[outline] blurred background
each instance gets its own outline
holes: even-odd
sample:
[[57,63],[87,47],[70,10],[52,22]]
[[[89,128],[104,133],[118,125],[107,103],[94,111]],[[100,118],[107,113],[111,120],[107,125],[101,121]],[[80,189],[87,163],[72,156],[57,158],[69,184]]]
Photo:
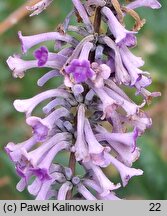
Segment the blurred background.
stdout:
[[[23,113],[19,113],[15,111],[12,103],[15,99],[22,98],[28,98],[33,96],[42,90],[36,84],[37,80],[46,69],[38,70],[30,70],[22,80],[13,78],[6,64],[6,59],[14,53],[21,53],[20,44],[16,33],[21,30],[25,36],[37,33],[51,31],[55,30],[57,25],[65,18],[65,16],[72,6],[70,1],[55,0],[48,9],[38,16],[29,18],[24,9],[20,8],[25,1],[23,0],[0,0],[0,89],[0,144],[0,200],[9,199],[34,199],[26,191],[19,193],[15,187],[19,179],[15,173],[15,169],[4,151],[4,146],[10,141],[17,143],[25,140],[30,137],[31,131],[26,125]],[[128,199],[167,199],[167,4],[166,0],[161,0],[162,8],[159,10],[154,10],[143,8],[137,10],[143,19],[144,17],[147,22],[138,35],[138,45],[134,51],[137,55],[142,56],[146,63],[143,69],[149,71],[153,77],[153,82],[149,90],[154,91],[160,91],[163,96],[154,99],[151,105],[144,108],[153,119],[153,125],[151,129],[147,130],[144,136],[138,140],[138,144],[141,149],[141,156],[134,166],[144,170],[144,175],[139,177],[134,177],[129,183],[127,187],[118,191],[119,196]],[[11,15],[14,11],[20,19],[17,24],[7,29],[8,23],[3,21]],[[120,179],[113,170],[107,169],[106,172],[115,182]],[[45,88],[53,88],[59,84],[60,80],[49,81]],[[67,157],[65,155],[62,162],[66,164]],[[28,57],[31,57],[32,53],[30,53]],[[130,97],[134,97],[132,93]],[[58,160],[62,160],[61,156]]]

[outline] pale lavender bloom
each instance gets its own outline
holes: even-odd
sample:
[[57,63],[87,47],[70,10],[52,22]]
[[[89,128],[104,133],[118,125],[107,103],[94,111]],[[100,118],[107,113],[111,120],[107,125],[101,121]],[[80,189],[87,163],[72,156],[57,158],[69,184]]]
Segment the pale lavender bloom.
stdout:
[[7,63],[9,67],[12,71],[12,74],[14,78],[18,78],[16,77],[23,78],[25,74],[25,73],[28,69],[37,68],[38,66],[42,67],[46,67],[56,69],[60,69],[63,65],[65,63],[65,59],[61,58],[62,59],[58,58],[55,61],[51,60],[49,60],[45,62],[41,62],[41,58],[40,60],[38,55],[38,60],[25,60],[21,59],[19,55],[14,55],[13,57],[11,56],[8,58]]
[[[16,188],[19,192],[22,192],[26,187],[28,183],[27,184],[27,180],[28,176],[27,179],[25,176],[21,176],[21,178],[19,182],[17,183]],[[17,172],[17,168],[16,170],[16,171],[19,176],[21,175]],[[31,175],[32,174],[28,175],[31,176]]]
[[62,185],[59,190],[58,192],[57,199],[60,200],[66,200],[66,196],[68,191],[72,189],[72,187],[73,187],[71,182],[68,181],[63,184]]
[[104,86],[104,80],[106,80],[110,77],[111,73],[111,71],[110,67],[106,64],[101,64],[99,65],[98,63],[94,62],[91,65],[91,66],[96,75],[95,76],[93,79],[93,84],[94,82],[95,87],[99,88]]
[[93,89],[102,102],[102,106],[103,114],[102,118],[103,120],[106,116],[109,111],[110,113],[111,108],[112,110],[113,105],[117,104],[117,101],[110,97],[107,93],[103,88],[99,88],[95,87],[93,83],[92,82],[88,82],[89,86]]
[[68,35],[63,35],[57,32],[53,32],[43,33],[35,35],[29,36],[23,36],[20,30],[18,33],[18,35],[22,45],[22,49],[23,53],[25,53],[32,47],[42,42],[53,40],[59,40],[64,41],[70,44],[75,45],[78,43],[77,40],[72,37]]
[[[110,137],[104,137],[97,134],[96,137],[99,142],[102,141],[106,140],[112,149],[113,149],[117,156],[117,159],[122,162],[127,166],[131,167],[133,163],[134,162],[139,158],[140,154],[140,149],[137,147],[125,145],[125,144],[114,140],[109,138]],[[100,130],[103,134],[106,133],[107,135],[108,131],[107,130],[101,127],[99,127],[99,132]]]
[[114,133],[118,133],[116,132],[120,133],[123,133],[124,131],[124,126],[123,126],[119,115],[116,110],[116,107],[113,106],[112,112],[108,113],[110,112],[108,112],[106,117],[108,121],[112,126],[112,132]]
[[[63,170],[58,169],[56,170],[51,170],[51,175],[50,173],[51,178],[52,179],[48,180],[42,182],[37,176],[35,179],[30,185],[29,184],[27,188],[29,192],[29,193],[36,197],[37,200],[43,200],[47,199],[46,197],[48,193],[51,189],[52,185],[58,182],[59,183],[64,183],[66,180],[65,176],[60,172]],[[54,166],[56,165],[55,163]]]
[[66,108],[62,107],[54,111],[53,112],[43,119],[42,119],[38,117],[32,116],[26,119],[26,123],[32,127],[34,136],[38,142],[43,141],[45,141],[49,133],[49,132],[53,127],[55,123],[59,118],[64,117],[69,115],[69,111]]
[[149,7],[153,9],[157,9],[161,8],[161,4],[156,0],[136,0],[132,2],[127,5],[126,7],[131,9],[135,9],[141,7]]
[[38,177],[42,182],[45,180],[47,180],[51,179],[50,171],[49,170],[51,166],[53,160],[58,153],[59,152],[66,149],[69,149],[70,145],[70,143],[65,141],[62,141],[51,148],[40,163],[35,167],[34,168],[30,168],[30,169],[34,175]]
[[124,66],[122,60],[121,61],[121,56],[119,50],[119,49],[117,46],[115,49],[115,78],[118,83],[118,84],[122,84],[122,83],[126,85],[130,85],[128,84],[132,81],[131,80],[130,76],[128,72]]
[[152,100],[152,98],[161,96],[161,93],[159,92],[151,92],[144,88],[140,88],[140,90],[136,92],[136,96],[137,94],[141,94],[142,95],[145,100],[146,98],[146,101]]
[[130,102],[132,102],[132,101],[124,91],[113,81],[111,80],[113,79],[107,79],[105,82],[105,83],[107,86],[108,87],[118,95],[125,99],[126,100]]
[[84,87],[80,84],[75,84],[72,88],[72,89],[74,96],[78,96],[82,94],[84,91]]
[[35,200],[46,200],[46,197],[49,190],[51,186],[51,185],[54,181],[54,179],[50,179],[52,180],[49,180],[43,183],[41,187]]
[[37,166],[37,165],[49,150],[55,145],[63,141],[66,141],[71,139],[71,135],[69,133],[65,132],[62,133],[58,133],[56,134],[45,142],[40,146],[34,150],[33,150],[29,152],[25,149],[22,152],[22,157],[24,157],[26,161],[28,161],[32,168],[33,167]]
[[87,187],[94,189],[96,192],[101,193],[102,192],[102,188],[100,186],[95,180],[89,179],[84,179],[83,182],[83,184]]
[[95,196],[93,196],[89,190],[81,183],[80,182],[77,186],[77,191],[87,200],[97,200]]
[[73,51],[71,57],[70,55],[66,62],[63,69],[65,69],[66,66],[69,65],[70,62],[75,59],[78,59],[81,54],[81,60],[88,59],[89,54],[92,48],[92,45],[94,44],[90,43],[94,40],[95,40],[95,35],[91,34],[89,35],[88,35],[85,37],[78,43]]
[[120,120],[130,124],[131,125],[137,128],[138,132],[139,135],[143,134],[147,128],[150,128],[152,124],[152,120],[151,119],[147,114],[143,112],[139,112],[139,113],[134,115],[130,117],[125,117],[121,116],[120,118],[122,119]]
[[40,190],[40,189],[42,185],[42,183],[40,179],[36,177],[34,181],[29,185],[28,186],[27,188],[29,193],[32,195],[36,196]]
[[[51,163],[53,159],[51,158],[58,153],[57,152],[62,150],[70,145],[71,144],[64,141],[64,142],[62,141],[69,138],[67,134],[67,136],[62,136],[66,134],[56,134],[55,136],[38,148],[28,153],[27,154],[26,148],[22,147],[20,150],[20,156],[14,161],[16,165],[16,170],[21,179],[16,188],[20,191],[24,190],[24,189],[28,184],[29,181],[34,174],[37,174],[37,176],[40,180],[41,181],[45,180],[50,179],[50,177],[49,172],[55,170],[55,165],[54,167]],[[42,170],[39,169],[38,164],[38,162],[41,167],[43,162],[39,163],[43,158],[44,157],[47,159],[44,161],[49,163],[45,163],[45,166],[41,168]],[[49,149],[52,149],[51,153],[49,155]],[[58,146],[54,147],[53,146],[57,144],[57,145]],[[36,184],[36,181],[33,183]],[[59,142],[58,144],[55,142]],[[47,169],[44,168],[46,167]]]
[[136,82],[135,86],[137,90],[137,92],[140,92],[141,89],[147,87],[152,83],[152,79],[149,77],[142,75],[141,74],[141,79],[137,81],[139,82]]
[[6,145],[5,150],[6,152],[9,156],[12,161],[15,162],[19,161],[21,158],[22,151],[23,147],[26,151],[28,151],[37,143],[35,137],[31,137],[31,138],[21,143],[16,144],[12,142],[10,142]]
[[110,148],[108,147],[103,147],[96,139],[92,130],[89,122],[88,119],[85,119],[85,127],[84,125],[85,138],[87,142],[90,156],[91,161],[96,165],[103,167],[107,167],[109,164],[109,163],[106,157],[106,153],[110,152]]
[[[66,181],[66,180],[62,173],[55,172],[51,174],[51,179],[49,180],[47,180],[42,183],[40,188],[36,195],[37,195],[36,198],[36,200],[47,200],[48,198],[47,199],[48,194],[51,190],[51,188],[52,184],[53,184],[57,181],[63,183]],[[50,195],[52,198],[53,194],[55,197],[56,193],[52,193],[52,196]]]
[[88,179],[86,179],[83,181],[84,185],[85,185],[90,188],[94,189],[97,193],[97,194],[96,196],[98,200],[120,200],[115,194],[113,191],[106,195],[104,195],[102,194],[101,196],[102,188],[101,189],[100,185],[98,185],[96,181]]
[[84,163],[84,167],[85,165],[88,170],[90,170],[90,168],[93,172],[93,177],[95,181],[99,184],[102,190],[101,195],[104,196],[110,193],[110,191],[118,189],[120,186],[120,184],[119,183],[115,185],[115,184],[110,181],[105,175],[101,169],[101,168],[97,166],[90,162],[86,162],[88,163]]
[[120,51],[121,55],[125,55],[134,66],[138,67],[142,67],[144,64],[144,62],[141,57],[138,57],[133,54],[129,49],[127,49],[129,48],[124,45],[123,44],[120,48]]
[[108,154],[108,158],[110,161],[116,168],[119,172],[121,177],[124,188],[126,186],[130,178],[134,176],[142,175],[143,173],[143,171],[139,169],[131,168],[126,166],[111,155]]
[[133,150],[136,146],[136,141],[138,137],[138,130],[136,127],[133,132],[119,133],[111,133],[106,130],[104,131],[102,127],[101,126],[97,126],[96,129],[99,133],[100,134],[96,134],[96,138],[101,140],[104,139],[102,140],[107,140],[115,142],[118,142],[130,147],[132,147]]
[[123,145],[119,143],[117,143],[113,144],[113,142],[109,142],[118,155],[117,154],[117,159],[126,165],[126,166],[131,167],[136,160],[140,157],[140,149],[137,147],[134,149],[128,146]]
[[70,98],[70,94],[66,91],[63,89],[52,89],[43,92],[29,99],[27,99],[19,100],[21,99],[15,100],[13,104],[16,110],[20,112],[25,112],[27,117],[30,116],[35,107],[40,103],[45,100],[51,98],[55,97]]
[[145,104],[145,103],[144,101],[141,105],[137,105],[132,101],[130,101],[122,97],[114,91],[113,90],[106,87],[104,89],[109,96],[114,100],[118,102],[116,103],[119,104],[126,112],[128,117],[129,116],[133,115],[137,113],[138,113],[140,108],[142,108]]
[[130,82],[130,77],[127,70],[125,68],[122,62],[121,56],[120,54],[119,47],[115,45],[114,41],[110,38],[107,36],[106,36],[102,38],[102,40],[106,45],[112,49],[109,54],[111,54],[111,51],[114,51],[114,56],[112,52],[112,57],[109,57],[114,59],[115,73],[115,78],[118,83],[118,84],[122,84],[122,83],[126,85],[128,85]]
[[75,151],[75,156],[77,161],[81,161],[85,162],[89,160],[90,158],[88,151],[88,147],[86,142],[85,140],[84,131],[85,115],[85,109],[83,104],[81,104],[78,109],[77,120],[77,130],[76,141],[74,146],[72,150]]
[[9,67],[12,71],[12,74],[14,78],[23,78],[26,70],[33,68],[35,68],[39,65],[37,65],[37,61],[35,60],[28,61],[22,60],[20,56],[18,55],[12,55],[14,56],[10,56],[7,60],[7,63]]
[[147,72],[145,72],[141,70],[133,64],[133,60],[130,59],[128,55],[125,54],[127,53],[122,52],[120,48],[121,55],[124,65],[126,68],[131,78],[131,86],[135,85],[136,83],[142,79],[142,75],[149,75],[149,73]]
[[103,7],[102,10],[101,9],[103,15],[107,17],[107,23],[112,34],[114,35],[116,44],[120,46],[123,44],[129,47],[136,45],[136,41],[135,32],[129,31],[124,28],[119,22],[111,10],[107,7]]

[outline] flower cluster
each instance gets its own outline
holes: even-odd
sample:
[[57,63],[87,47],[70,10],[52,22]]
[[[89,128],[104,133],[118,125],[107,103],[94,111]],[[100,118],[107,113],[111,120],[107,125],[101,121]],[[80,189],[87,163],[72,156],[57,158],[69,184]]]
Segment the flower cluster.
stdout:
[[[156,0],[137,0],[121,5],[118,0],[72,0],[74,7],[62,24],[59,25],[57,32],[51,32],[28,36],[23,36],[21,32],[17,33],[22,45],[22,53],[24,54],[34,46],[46,41],[55,41],[54,52],[50,52],[46,46],[40,46],[33,54],[35,60],[23,60],[21,55],[16,54],[8,58],[7,63],[12,72],[13,77],[23,78],[27,69],[49,67],[50,71],[43,75],[37,82],[38,86],[43,86],[46,82],[59,76],[63,77],[63,84],[57,88],[47,90],[31,98],[14,100],[14,106],[17,111],[25,113],[26,117],[26,122],[32,129],[32,137],[22,143],[16,144],[12,142],[8,143],[5,150],[15,165],[17,174],[21,177],[16,189],[23,191],[26,187],[30,194],[34,195],[38,200],[51,199],[63,200],[67,199],[108,200],[119,200],[114,191],[122,186],[125,187],[133,176],[143,175],[143,170],[132,168],[133,163],[140,157],[140,149],[136,146],[137,138],[143,134],[145,130],[151,126],[151,119],[141,109],[145,104],[150,102],[151,98],[159,96],[160,92],[150,92],[145,88],[151,84],[151,78],[149,73],[140,69],[144,64],[143,60],[133,54],[130,49],[137,45],[136,35],[139,29],[143,26],[144,22],[134,10],[140,7],[146,7],[157,9],[161,7],[160,3]],[[121,183],[114,184],[104,173],[102,169],[113,165],[120,173]],[[69,167],[65,167],[61,164],[55,163],[55,157],[62,151],[69,152]],[[50,4],[53,0],[42,0],[29,9],[33,11],[32,15],[38,14]],[[128,87],[136,89],[136,95],[143,96],[142,104],[137,104],[130,99],[128,95],[124,92]],[[136,22],[133,30],[126,30],[124,23],[124,17],[128,14],[132,15]],[[34,116],[33,111],[40,103],[46,101],[46,105],[42,108],[43,116]],[[83,176],[75,174],[75,167],[77,163],[84,168]],[[76,17],[78,22],[76,26],[70,25],[72,15]],[[69,33],[75,32],[76,38]]]

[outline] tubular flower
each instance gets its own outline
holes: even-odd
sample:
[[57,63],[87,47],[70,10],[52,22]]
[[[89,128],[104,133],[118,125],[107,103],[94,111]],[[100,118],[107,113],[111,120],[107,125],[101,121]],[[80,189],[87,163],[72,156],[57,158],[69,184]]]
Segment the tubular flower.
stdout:
[[[22,55],[16,54],[8,58],[7,63],[12,72],[13,77],[23,78],[26,71],[32,68],[52,68],[37,81],[38,86],[43,86],[49,79],[54,79],[58,76],[63,78],[63,82],[58,88],[46,90],[29,99],[16,99],[13,104],[16,110],[25,114],[27,124],[32,130],[32,136],[25,141],[19,143],[9,142],[4,149],[16,167],[16,171],[20,179],[16,187],[20,191],[27,189],[37,200],[56,199],[60,200],[73,199],[102,200],[120,200],[115,193],[121,186],[125,187],[131,178],[144,174],[142,170],[133,168],[133,164],[140,156],[140,150],[137,146],[137,140],[152,123],[151,118],[141,110],[151,98],[160,96],[160,92],[150,92],[145,88],[153,82],[149,73],[140,68],[145,64],[142,58],[134,55],[129,48],[137,45],[137,31],[127,29],[119,18],[120,14],[117,7],[111,5],[115,1],[99,0],[71,0],[74,7],[61,26],[61,31],[43,33],[30,36],[23,36],[21,32],[18,33],[22,48]],[[128,10],[133,10],[140,7],[148,7],[155,9],[162,7],[157,0],[137,0],[120,6],[123,20]],[[33,52],[34,60],[24,60],[24,54],[33,47],[46,41],[55,41],[54,52],[50,52],[46,46],[40,46]],[[121,183],[113,183],[104,173],[102,169],[113,165],[118,171]],[[32,11],[31,16],[40,14],[53,0],[42,0],[28,9]],[[143,98],[142,104],[135,104],[124,91],[124,86],[136,89],[136,97],[139,93]],[[69,165],[67,168],[62,164],[55,163],[55,158],[63,152],[69,153]],[[45,100],[46,104],[42,108],[40,117],[34,114],[34,109]],[[75,172],[75,167],[78,162],[84,171],[82,175]],[[106,32],[101,33],[100,27],[102,19],[106,26]],[[77,19],[75,27],[69,23],[74,15]],[[79,40],[71,35],[79,34]],[[92,16],[96,18],[92,23]]]

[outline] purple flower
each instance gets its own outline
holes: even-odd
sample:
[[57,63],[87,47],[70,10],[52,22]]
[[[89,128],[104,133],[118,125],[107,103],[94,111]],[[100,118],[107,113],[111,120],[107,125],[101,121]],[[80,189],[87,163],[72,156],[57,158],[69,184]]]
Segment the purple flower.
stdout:
[[[123,187],[127,185],[129,180],[134,176],[142,175],[143,171],[132,167],[133,163],[140,157],[140,150],[137,146],[137,138],[143,134],[152,124],[152,120],[141,109],[146,103],[150,103],[151,99],[160,95],[160,92],[151,92],[146,89],[152,81],[149,73],[143,71],[139,68],[145,64],[142,58],[134,55],[129,48],[136,45],[136,32],[127,30],[125,26],[119,22],[117,8],[110,6],[109,2],[102,0],[90,0],[86,1],[72,0],[74,7],[69,13],[58,28],[58,32],[51,32],[28,36],[23,36],[21,32],[18,33],[22,46],[23,55],[32,47],[47,41],[54,41],[54,52],[50,52],[44,45],[38,46],[34,53],[35,60],[23,60],[20,55],[15,55],[8,58],[7,63],[14,77],[23,78],[27,69],[47,67],[52,69],[40,77],[36,83],[40,87],[53,78],[60,77],[62,81],[58,88],[46,90],[29,99],[16,99],[13,104],[17,111],[25,113],[26,122],[32,129],[32,137],[25,141],[17,144],[10,141],[4,149],[15,166],[17,175],[21,178],[16,187],[20,192],[27,188],[30,194],[34,196],[36,200],[56,199],[60,200],[73,199],[102,200],[119,200],[114,191],[121,187],[120,183],[113,183],[103,171],[102,167],[114,166],[120,175]],[[132,9],[144,6],[156,9],[161,6],[157,0],[137,0],[130,3],[125,7]],[[33,11],[31,16],[41,13],[53,0],[42,0],[28,9]],[[124,91],[129,87],[136,91],[135,96],[141,95],[143,99],[142,103],[137,106]],[[69,157],[69,166],[65,167],[57,156],[63,152]],[[77,17],[78,25],[70,25],[73,14]],[[41,112],[38,117],[34,111],[42,102]],[[106,32],[102,33],[100,28],[102,20],[106,25]],[[76,164],[84,168],[83,174],[77,173]],[[124,9],[120,2],[120,10]],[[94,22],[90,19],[94,16]],[[123,11],[123,16],[127,14]]]
[[57,199],[60,200],[66,200],[66,196],[68,191],[72,189],[72,183],[68,181],[63,184],[62,185],[59,190],[58,192]]
[[136,45],[136,41],[135,32],[129,31],[124,28],[119,22],[111,10],[107,7],[103,7],[102,10],[101,9],[103,15],[107,17],[107,23],[112,34],[114,35],[116,44],[120,46],[123,44],[129,47]]
[[104,86],[104,80],[106,80],[110,77],[111,73],[111,71],[110,67],[106,64],[100,64],[100,65],[95,62],[94,61],[91,65],[93,70],[94,71],[96,75],[95,76],[92,80],[95,86],[95,87],[99,88]]
[[137,81],[138,82],[142,79],[142,75],[145,74],[149,75],[149,73],[147,72],[145,72],[141,70],[133,64],[133,60],[129,59],[129,56],[124,52],[120,49],[121,53],[121,56],[124,64],[131,78],[131,86],[135,85]]
[[33,60],[32,61],[28,61],[22,60],[20,56],[18,55],[13,55],[13,57],[11,56],[7,59],[7,63],[9,67],[12,71],[12,74],[14,78],[23,78],[25,74],[25,71],[29,69],[37,67],[37,62]]
[[77,189],[80,194],[87,200],[97,200],[95,196],[93,196],[89,190],[81,183],[80,182],[77,186]]
[[89,85],[95,92],[101,100],[102,102],[102,106],[103,114],[102,119],[104,119],[106,117],[107,113],[111,111],[113,109],[113,105],[117,104],[117,102],[107,94],[107,92],[102,88],[96,88],[93,83],[89,82],[88,83]]
[[84,128],[85,134],[85,138],[87,142],[90,156],[92,158],[90,158],[94,164],[103,167],[107,167],[109,164],[108,160],[106,158],[106,153],[111,151],[109,147],[103,147],[96,139],[92,130],[89,122],[88,119],[85,119],[85,124]]
[[[41,56],[39,58],[39,51],[38,53],[38,57],[36,53],[36,58],[39,60],[28,60],[28,61],[21,59],[22,58],[18,55],[11,56],[7,59],[7,63],[9,67],[12,71],[12,74],[14,78],[23,78],[25,74],[25,73],[28,69],[37,68],[38,66],[42,67],[46,67],[56,69],[60,69],[63,65],[64,64],[66,59],[65,60],[63,56],[61,56],[61,60],[59,55],[57,55],[57,59],[52,60],[52,59],[49,58],[47,62],[46,55],[47,55],[45,52],[45,57]],[[46,59],[41,59],[41,58],[45,58]],[[44,53],[43,54],[44,56]]]
[[84,82],[89,78],[91,78],[93,75],[93,73],[90,67],[90,62],[86,60],[81,61],[76,59],[74,59],[70,64],[70,65],[66,67],[66,73],[71,75],[74,80],[75,83],[79,83]]
[[81,104],[78,109],[77,120],[77,130],[76,141],[73,149],[71,150],[75,151],[75,156],[77,161],[81,161],[85,162],[89,161],[90,157],[88,151],[88,147],[85,139],[84,132],[85,115],[85,109],[83,104]]
[[42,46],[42,47],[39,48],[41,49],[37,49],[34,53],[35,58],[38,60],[38,66],[40,67],[44,65],[45,65],[46,61],[47,63],[48,57],[48,52],[47,48]]
[[20,30],[18,33],[18,35],[22,45],[22,52],[25,53],[32,47],[42,42],[46,41],[55,40],[59,40],[67,42],[72,44],[75,45],[77,44],[77,40],[72,37],[68,35],[63,35],[57,32],[53,32],[43,33],[37,35],[29,36],[23,36]]
[[64,117],[68,115],[69,115],[69,111],[65,108],[60,108],[54,111],[46,117],[44,119],[40,119],[42,118],[32,116],[26,119],[27,124],[31,126],[32,127],[34,136],[38,142],[43,141],[45,141],[48,135],[49,135],[49,131],[52,129],[55,123],[59,118]]
[[72,88],[73,93],[76,97],[77,96],[81,95],[84,91],[84,89],[82,85],[80,84],[75,84]]
[[50,138],[40,146],[34,150],[30,151],[31,152],[25,151],[24,150],[23,155],[26,160],[29,161],[29,165],[31,165],[31,167],[36,167],[38,164],[50,149],[55,145],[63,141],[67,141],[71,139],[71,135],[69,133],[65,132],[61,133],[57,133],[53,136]]
[[100,133],[96,135],[96,138],[100,140],[108,140],[114,142],[118,142],[130,147],[132,147],[133,150],[136,146],[136,142],[138,135],[138,130],[136,127],[133,132],[121,133],[111,133],[106,130],[102,129],[104,128],[100,126],[98,126],[97,125],[96,130]]
[[36,176],[43,182],[44,180],[48,180],[51,179],[50,172],[50,168],[53,160],[57,153],[65,149],[68,149],[70,147],[70,143],[68,142],[63,141],[53,146],[48,152],[40,163],[35,167],[30,169],[33,173]]
[[138,68],[138,67],[142,67],[144,64],[144,62],[141,57],[138,57],[133,54],[128,48],[129,47],[127,47],[123,45],[120,47],[120,51],[121,55],[123,55],[127,57],[128,60],[129,58],[129,60],[132,64]]
[[[102,39],[106,45],[112,49],[109,54],[110,58],[113,58],[114,60],[115,77],[115,81],[116,80],[118,84],[122,84],[122,83],[126,85],[129,85],[130,81],[130,77],[127,70],[125,68],[122,61],[120,53],[119,47],[115,45],[114,41],[110,38],[106,36]],[[114,49],[114,54],[113,52]],[[112,53],[112,57],[111,55]]]
[[17,111],[21,112],[25,112],[28,118],[29,115],[30,116],[35,107],[40,103],[45,100],[51,98],[55,97],[70,98],[70,94],[64,90],[62,89],[52,89],[41,93],[29,99],[19,100],[19,99],[14,101],[14,106]]
[[[99,134],[97,134],[96,137],[99,142],[104,140],[107,141],[107,142],[114,151],[117,156],[117,159],[122,162],[127,166],[131,167],[133,163],[134,162],[139,158],[140,154],[140,150],[139,148],[135,146],[135,144],[130,146],[126,145],[123,143],[119,141],[119,142],[106,137],[106,139],[102,136]],[[99,131],[100,131],[104,134],[105,132],[107,135],[108,131],[107,130],[101,127],[100,126]],[[137,136],[139,134],[137,133],[133,136]],[[134,139],[137,139],[137,137],[134,137]],[[106,157],[107,159],[107,154]],[[135,143],[135,140],[134,141]]]
[[129,99],[127,98],[125,98],[120,95],[111,89],[106,87],[104,88],[106,92],[113,100],[117,101],[117,104],[122,106],[122,107],[126,112],[128,117],[129,116],[133,115],[139,112],[139,108],[143,107],[145,104],[145,102],[140,105],[137,105]]
[[98,184],[99,184],[102,190],[101,192],[101,196],[104,196],[110,193],[110,191],[118,189],[120,186],[120,184],[116,184],[116,185],[109,180],[105,175],[101,169],[97,166],[90,162],[86,163],[83,165],[89,170],[91,169],[93,172],[93,178],[97,183]]
[[89,54],[93,46],[93,44],[89,42],[86,42],[83,46],[80,54],[78,59],[73,59],[67,67],[65,67],[65,72],[71,76],[71,80],[75,82],[75,83],[79,83],[84,82],[88,79],[93,77],[94,73],[92,69],[90,67],[90,63],[88,59]]
[[7,144],[7,146],[5,148],[6,153],[7,153],[12,161],[16,163],[17,162],[21,160],[22,154],[25,151],[29,151],[37,142],[35,138],[36,137],[31,137],[31,138],[21,143],[18,143],[16,146],[16,144],[11,142]]
[[130,178],[134,176],[142,175],[143,173],[143,171],[139,169],[131,168],[127,167],[122,163],[115,158],[111,155],[108,154],[108,158],[110,161],[116,168],[119,172],[121,177],[124,188],[126,186]]

